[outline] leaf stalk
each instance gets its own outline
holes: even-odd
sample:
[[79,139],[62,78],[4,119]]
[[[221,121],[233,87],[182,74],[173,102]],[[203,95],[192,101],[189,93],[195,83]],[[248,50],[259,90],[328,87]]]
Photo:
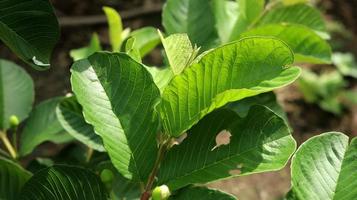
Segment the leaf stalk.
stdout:
[[6,132],[1,131],[0,134],[0,138],[3,142],[6,148],[10,154],[13,159],[16,159],[17,158],[17,154],[15,149],[12,145],[7,136]]
[[170,139],[168,139],[160,145],[158,152],[158,156],[157,157],[153,168],[149,176],[147,183],[145,187],[145,191],[142,194],[140,200],[149,200],[149,199],[151,195],[151,191],[158,171],[161,163],[164,157],[164,156],[170,145]]

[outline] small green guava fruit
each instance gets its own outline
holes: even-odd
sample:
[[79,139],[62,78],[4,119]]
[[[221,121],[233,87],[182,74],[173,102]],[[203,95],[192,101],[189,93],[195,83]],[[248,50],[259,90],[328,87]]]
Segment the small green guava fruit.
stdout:
[[20,123],[18,117],[14,115],[11,115],[9,119],[10,127],[17,127],[19,124]]
[[114,175],[112,171],[108,169],[105,169],[101,172],[100,177],[101,179],[104,183],[112,181],[114,177]]
[[169,189],[168,186],[164,185],[162,185],[157,187],[153,190],[152,195],[152,200],[167,200],[168,198],[171,194]]

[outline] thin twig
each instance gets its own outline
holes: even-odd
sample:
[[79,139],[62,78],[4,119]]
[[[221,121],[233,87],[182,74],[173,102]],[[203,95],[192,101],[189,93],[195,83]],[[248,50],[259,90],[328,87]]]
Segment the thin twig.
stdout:
[[18,145],[17,142],[17,136],[18,126],[15,126],[13,129],[12,138],[13,146],[16,152],[17,150],[18,152],[17,145]]
[[94,150],[93,152],[93,148],[89,147],[88,147],[86,155],[86,163],[89,163],[92,157]]
[[161,163],[168,148],[169,144],[168,142],[164,142],[166,143],[161,144],[159,149],[157,158],[154,165],[153,169],[149,176],[148,181],[146,185],[145,190],[142,194],[140,200],[149,200],[149,199],[151,195],[151,190],[155,180],[156,175],[159,169]]
[[1,131],[0,134],[0,138],[3,142],[5,146],[10,154],[12,158],[16,159],[17,158],[17,154],[15,149],[14,148],[11,144],[11,143],[8,138],[6,132]]
[[[59,23],[61,27],[79,26],[92,25],[102,24],[107,22],[106,16],[104,15],[94,15],[92,16],[86,16],[66,17],[60,17],[59,19]],[[122,19],[125,20],[131,19],[139,17],[146,15],[157,13],[160,13],[162,9],[162,4],[157,4],[159,5],[153,5],[149,7],[144,7],[142,8],[119,12],[121,16]]]

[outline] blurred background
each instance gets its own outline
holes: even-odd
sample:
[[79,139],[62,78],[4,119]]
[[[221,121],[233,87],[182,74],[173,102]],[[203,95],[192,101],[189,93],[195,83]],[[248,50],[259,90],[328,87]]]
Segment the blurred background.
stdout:
[[[316,0],[312,2],[322,11],[332,37],[329,42],[335,52],[333,58],[334,64],[328,65],[305,65],[301,67],[310,69],[311,73],[303,74],[301,80],[290,86],[276,91],[278,99],[286,112],[293,130],[293,135],[299,144],[314,135],[329,131],[340,131],[352,136],[357,136],[357,37],[357,0]],[[37,103],[51,97],[61,96],[71,92],[69,80],[70,75],[69,71],[72,61],[69,55],[70,50],[82,47],[88,44],[93,33],[97,32],[104,47],[109,46],[108,29],[106,19],[102,10],[102,6],[109,6],[116,9],[122,17],[125,27],[129,27],[133,30],[145,26],[151,26],[162,29],[161,20],[161,11],[165,0],[51,0],[59,20],[61,28],[61,37],[53,54],[52,68],[44,72],[35,71],[22,62],[8,49],[0,43],[0,53],[1,57],[15,62],[24,67],[26,71],[30,73],[35,82]],[[289,189],[290,185],[289,168],[287,167],[278,172],[254,175],[247,177],[242,177],[210,184],[210,186],[235,194],[242,200],[267,200],[280,199]],[[146,63],[154,65],[161,65],[161,50],[157,49],[145,58]],[[58,147],[51,144],[44,144],[42,153],[47,155],[56,154],[62,146]]]

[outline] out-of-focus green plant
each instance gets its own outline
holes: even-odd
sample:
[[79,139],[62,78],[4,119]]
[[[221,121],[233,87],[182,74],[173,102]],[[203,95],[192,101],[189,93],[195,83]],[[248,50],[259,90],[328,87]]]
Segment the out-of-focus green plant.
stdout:
[[303,95],[305,99],[308,103],[317,103],[323,109],[327,111],[331,112],[335,114],[341,114],[343,108],[341,102],[342,95],[345,87],[346,83],[342,76],[339,72],[335,71],[325,73],[321,75],[317,75],[317,74],[307,69],[304,69],[302,74],[299,80],[298,79],[298,84],[299,88]]
[[[156,29],[152,27],[144,27],[134,31],[131,31],[130,28],[123,28],[123,24],[120,16],[118,12],[112,8],[108,7],[103,7],[103,11],[105,12],[107,18],[109,31],[109,36],[111,47],[111,52],[126,52],[133,54],[137,49],[137,54],[140,59],[146,55],[160,43],[160,39]],[[88,46],[77,49],[71,50],[70,54],[74,61],[88,57],[95,52],[103,50],[102,49],[98,35],[94,33]],[[130,42],[130,47],[129,48],[127,42]]]

